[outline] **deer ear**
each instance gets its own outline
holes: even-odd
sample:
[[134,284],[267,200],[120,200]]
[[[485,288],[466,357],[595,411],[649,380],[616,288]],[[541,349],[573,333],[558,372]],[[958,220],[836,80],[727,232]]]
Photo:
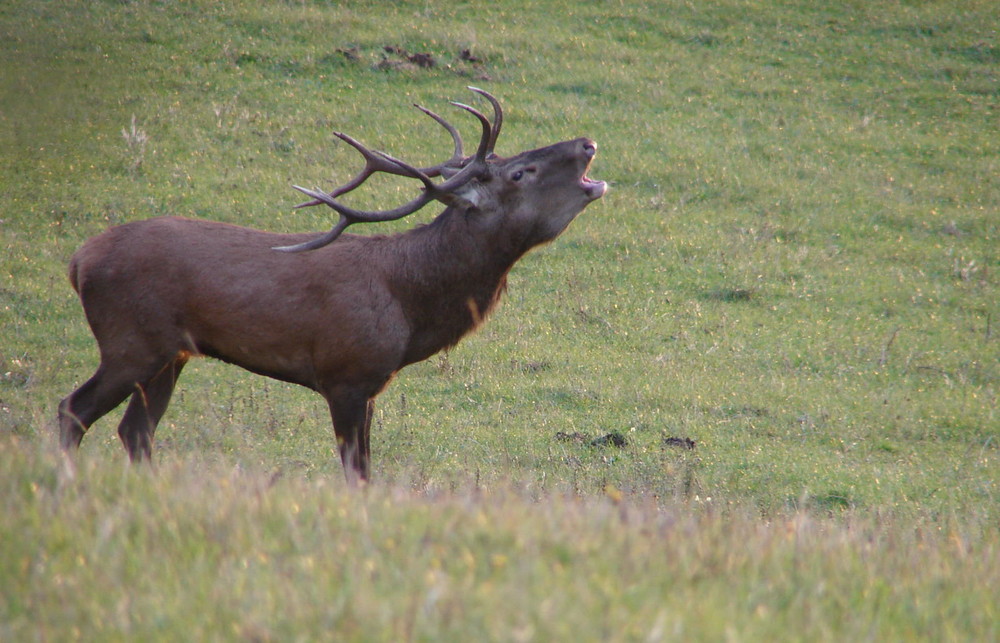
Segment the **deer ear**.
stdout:
[[482,196],[479,190],[477,190],[474,183],[473,184],[469,184],[462,189],[458,195],[461,198],[466,201],[469,207],[479,207],[482,201]]
[[[446,205],[466,209],[476,208],[480,205],[482,198],[480,193],[471,185],[467,185],[458,190],[447,195]],[[443,201],[445,199],[438,199]]]

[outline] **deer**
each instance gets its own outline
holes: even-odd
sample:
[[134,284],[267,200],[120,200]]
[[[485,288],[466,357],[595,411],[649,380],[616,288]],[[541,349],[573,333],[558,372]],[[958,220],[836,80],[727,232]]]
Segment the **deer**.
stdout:
[[[415,104],[449,133],[455,148],[449,160],[422,168],[370,148],[340,131],[333,134],[359,152],[365,165],[352,180],[330,192],[293,185],[311,199],[294,208],[326,204],[340,216],[327,234],[276,233],[208,220],[163,216],[124,223],[86,240],[70,259],[68,273],[98,346],[100,362],[93,376],[58,403],[59,440],[63,451],[72,457],[92,424],[129,399],[117,431],[131,462],[152,461],[154,434],[185,364],[193,357],[206,356],[318,392],[327,401],[345,476],[351,485],[370,481],[370,428],[376,399],[401,369],[451,347],[482,324],[499,301],[512,266],[531,249],[556,239],[588,204],[604,196],[608,184],[587,177],[597,146],[590,138],[577,138],[502,158],[493,151],[504,119],[500,101],[483,89],[468,88],[493,105],[493,121],[469,104],[450,103],[478,119],[482,131],[476,152],[466,157],[460,132],[440,115]],[[420,182],[419,195],[393,210],[357,210],[340,199],[378,172]],[[352,224],[397,220],[417,212],[434,200],[446,208],[430,222],[393,234],[359,235],[343,233]]]

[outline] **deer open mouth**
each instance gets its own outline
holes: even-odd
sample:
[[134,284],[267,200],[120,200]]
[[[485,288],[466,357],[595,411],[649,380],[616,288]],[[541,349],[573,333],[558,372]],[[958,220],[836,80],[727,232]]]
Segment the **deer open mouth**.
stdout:
[[596,156],[597,144],[593,141],[589,139],[579,139],[583,141],[583,152],[589,159],[580,180],[580,185],[590,200],[595,200],[603,196],[607,189],[607,185],[605,181],[595,180],[591,179],[587,176],[587,172],[594,157]]
[[607,182],[600,180],[592,180],[585,175],[580,178],[580,184],[586,194],[592,201],[602,197],[607,192]]

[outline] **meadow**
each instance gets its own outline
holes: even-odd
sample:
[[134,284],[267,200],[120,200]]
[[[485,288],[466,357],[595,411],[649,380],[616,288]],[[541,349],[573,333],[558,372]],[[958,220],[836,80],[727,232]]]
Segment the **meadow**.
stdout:
[[[989,1],[812,3],[803,1],[442,3],[436,2],[13,0],[0,7],[0,640],[810,640],[1000,640],[1000,4]],[[346,487],[325,405],[316,394],[205,359],[189,364],[157,435],[154,467],[130,467],[115,431],[120,410],[94,425],[72,463],[60,456],[54,423],[57,402],[94,372],[98,353],[65,270],[75,248],[110,225],[169,213],[279,231],[326,231],[335,219],[322,209],[291,210],[301,200],[291,185],[334,187],[359,169],[358,154],[332,136],[337,130],[417,164],[435,163],[451,153],[446,133],[411,106],[417,102],[448,117],[472,140],[476,124],[446,101],[474,102],[467,85],[483,87],[501,99],[507,114],[497,151],[505,155],[584,135],[600,145],[591,174],[611,186],[560,238],[515,265],[503,303],[484,328],[449,352],[405,369],[378,401],[372,436],[374,483],[358,491]],[[350,199],[363,207],[392,207],[413,198],[413,181],[381,178]],[[431,220],[432,206],[402,222],[354,226],[358,234],[388,233]]]

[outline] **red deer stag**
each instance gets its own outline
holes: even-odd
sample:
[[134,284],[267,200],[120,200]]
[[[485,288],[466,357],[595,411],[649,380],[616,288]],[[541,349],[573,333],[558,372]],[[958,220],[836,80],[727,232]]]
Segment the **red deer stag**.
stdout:
[[[99,346],[100,364],[94,375],[59,404],[61,447],[74,452],[88,427],[132,396],[117,431],[132,461],[151,459],[154,431],[167,406],[177,378],[190,356],[207,355],[276,379],[301,385],[321,393],[328,403],[345,473],[350,482],[370,478],[369,431],[375,399],[399,370],[453,345],[480,323],[497,303],[512,265],[532,247],[555,239],[588,204],[604,195],[607,184],[586,177],[597,147],[584,137],[502,158],[492,153],[503,120],[499,101],[483,90],[470,88],[493,104],[493,122],[471,106],[452,103],[479,119],[483,133],[475,155],[465,157],[460,136],[442,117],[417,106],[449,131],[456,149],[450,160],[422,169],[366,147],[345,134],[335,134],[362,154],[366,165],[356,178],[329,194],[294,186],[313,199],[296,207],[327,204],[339,214],[339,222],[326,235],[278,234],[207,221],[164,216],[117,226],[87,241],[70,260],[69,275]],[[416,179],[423,184],[421,194],[404,206],[381,212],[359,211],[336,200],[378,172]],[[448,207],[430,223],[391,236],[339,236],[352,223],[394,220],[414,213],[434,199]]]

